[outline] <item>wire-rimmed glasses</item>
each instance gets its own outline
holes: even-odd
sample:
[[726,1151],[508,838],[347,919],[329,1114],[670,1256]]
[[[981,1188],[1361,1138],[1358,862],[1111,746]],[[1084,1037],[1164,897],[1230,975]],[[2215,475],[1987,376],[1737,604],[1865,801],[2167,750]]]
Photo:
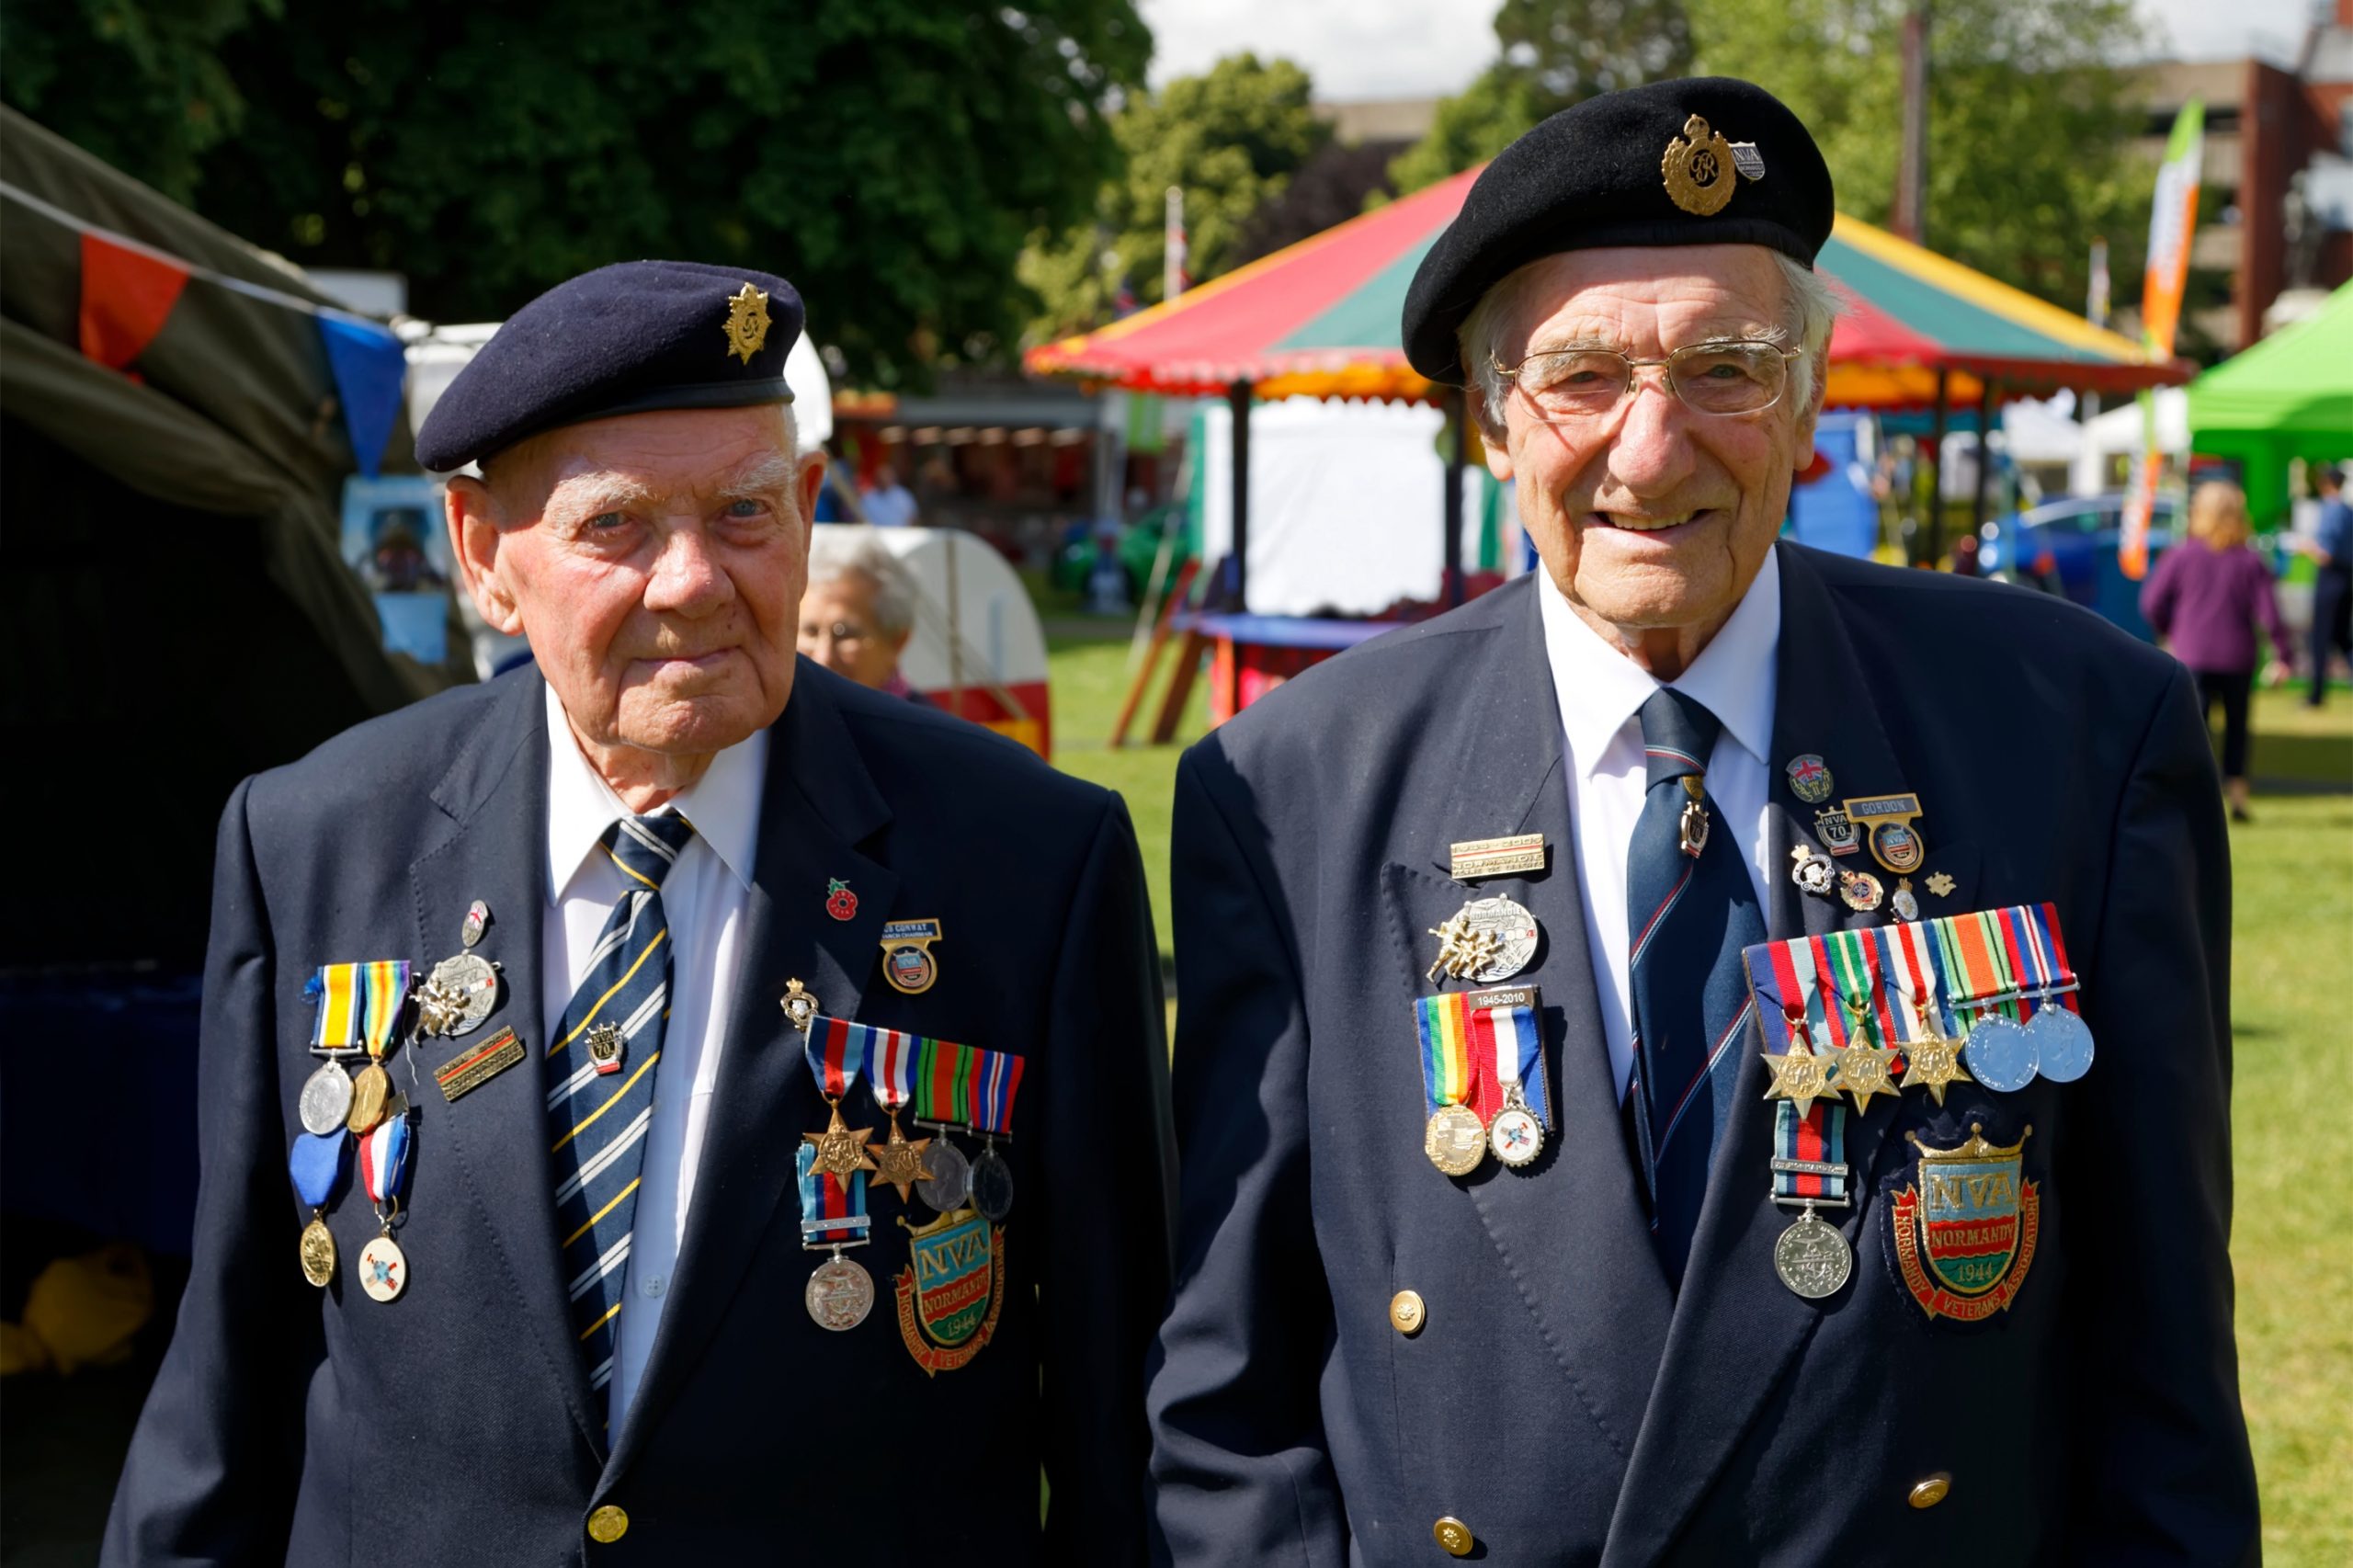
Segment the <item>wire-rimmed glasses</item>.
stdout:
[[1656,359],[1638,359],[1615,349],[1592,347],[1532,353],[1512,367],[1494,366],[1497,374],[1512,381],[1539,416],[1549,424],[1569,424],[1608,417],[1631,396],[1637,369],[1660,367],[1669,392],[1695,412],[1715,415],[1750,415],[1773,407],[1788,387],[1788,365],[1803,352],[1762,340],[1734,340],[1688,345]]

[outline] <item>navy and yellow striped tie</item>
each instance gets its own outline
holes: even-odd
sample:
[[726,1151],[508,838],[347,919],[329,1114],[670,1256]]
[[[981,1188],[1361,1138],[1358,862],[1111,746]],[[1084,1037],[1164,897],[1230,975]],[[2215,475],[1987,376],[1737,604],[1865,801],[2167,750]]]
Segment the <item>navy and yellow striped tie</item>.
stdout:
[[641,1171],[668,1005],[672,943],[659,888],[694,835],[691,824],[676,814],[620,818],[599,842],[631,883],[608,919],[545,1058],[555,1207],[572,1321],[598,1406],[605,1404],[609,1389]]

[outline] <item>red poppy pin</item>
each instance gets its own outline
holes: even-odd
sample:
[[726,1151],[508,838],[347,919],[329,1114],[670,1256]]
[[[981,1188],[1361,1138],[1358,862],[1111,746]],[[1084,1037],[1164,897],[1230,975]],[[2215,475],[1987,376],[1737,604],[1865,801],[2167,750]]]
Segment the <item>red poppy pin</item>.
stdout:
[[829,879],[825,909],[835,920],[846,922],[854,919],[858,912],[858,899],[845,881],[837,879]]

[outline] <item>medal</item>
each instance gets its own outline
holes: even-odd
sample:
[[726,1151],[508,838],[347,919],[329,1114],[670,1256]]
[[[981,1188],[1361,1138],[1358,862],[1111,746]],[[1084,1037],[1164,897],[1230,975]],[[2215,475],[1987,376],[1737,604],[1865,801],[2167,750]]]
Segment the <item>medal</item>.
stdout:
[[1788,1032],[1787,1050],[1779,1054],[1766,1052],[1762,1056],[1773,1076],[1764,1097],[1790,1101],[1797,1106],[1801,1114],[1810,1113],[1817,1098],[1835,1097],[1841,1092],[1829,1085],[1830,1060],[1815,1051],[1811,1042],[1809,1028],[1802,1014],[1784,1017]]
[[389,1076],[380,1062],[370,1061],[352,1081],[346,1126],[355,1135],[364,1135],[381,1121],[391,1087]]
[[867,1145],[867,1153],[874,1161],[875,1185],[895,1187],[903,1204],[910,1200],[914,1187],[933,1177],[925,1153],[934,1141],[927,1137],[910,1141],[904,1137],[898,1121],[899,1113],[910,1101],[920,1040],[902,1031],[875,1028],[868,1048],[871,1086],[890,1122],[885,1143]]
[[1842,1232],[1819,1218],[1818,1208],[1846,1209],[1850,1205],[1847,1190],[1850,1171],[1844,1155],[1845,1107],[1828,1103],[1801,1113],[1793,1103],[1785,1101],[1775,1107],[1774,1153],[1768,1162],[1772,1199],[1778,1206],[1800,1208],[1799,1219],[1775,1241],[1774,1266],[1777,1277],[1790,1292],[1809,1301],[1824,1300],[1843,1289],[1852,1273],[1853,1251]]
[[1808,1300],[1822,1300],[1834,1294],[1847,1283],[1852,1269],[1852,1251],[1841,1232],[1819,1220],[1813,1203],[1803,1205],[1800,1219],[1776,1240],[1774,1255],[1775,1272],[1790,1291]]
[[[1813,1021],[1817,1002],[1815,954],[1809,940],[1803,938],[1768,944],[1744,954],[1752,977],[1752,992],[1761,1018],[1777,1002],[1788,1036],[1784,1053],[1762,1053],[1772,1076],[1764,1098],[1790,1102],[1801,1117],[1812,1116],[1816,1100],[1843,1098],[1843,1088],[1832,1082],[1835,1056],[1818,1047]],[[1779,999],[1764,993],[1760,973],[1770,973]],[[1820,1004],[1827,1034],[1827,1002]],[[1761,953],[1765,960],[1761,972],[1753,955]]]
[[1426,1126],[1425,1153],[1434,1165],[1449,1176],[1466,1176],[1476,1170],[1489,1152],[1485,1131],[1474,1112],[1461,1105],[1448,1105],[1432,1114]]
[[341,1132],[352,1108],[353,1089],[352,1079],[340,1065],[331,1060],[318,1067],[304,1082],[299,1098],[299,1118],[307,1133],[322,1136]]
[[[820,1132],[803,1134],[816,1176],[847,1178],[876,1169],[865,1148],[873,1128],[849,1129],[840,1113],[839,1103],[865,1069],[868,1047],[873,1031],[835,1018],[817,1017],[804,1038],[804,1055],[829,1109],[828,1125]],[[863,1212],[863,1184],[860,1180],[860,1209]]]
[[925,1203],[939,1213],[949,1213],[966,1205],[972,1195],[972,1165],[940,1129],[941,1136],[932,1139],[925,1158],[933,1174],[926,1179],[918,1181],[915,1188]]
[[1996,1092],[2016,1093],[2032,1083],[2038,1073],[2037,1041],[2015,1018],[2020,994],[2015,983],[1998,912],[1979,912],[1930,922],[1954,1012],[1971,1014],[1962,1056],[1972,1080]]
[[1415,1000],[1416,1028],[1427,1111],[1424,1153],[1439,1171],[1452,1177],[1475,1171],[1487,1153],[1486,1127],[1467,1103],[1473,1089],[1474,1063],[1469,1014],[1461,994],[1441,994]]
[[495,965],[469,951],[438,961],[418,990],[418,1028],[423,1034],[453,1037],[467,1034],[485,1021],[497,1004],[501,982]]
[[1457,914],[1429,932],[1440,938],[1441,949],[1426,977],[1435,981],[1441,972],[1448,978],[1490,984],[1507,980],[1522,971],[1534,956],[1540,930],[1532,914],[1508,898],[1497,896],[1467,902]]
[[332,1201],[341,1176],[344,1150],[347,1147],[340,1129],[326,1134],[304,1133],[297,1136],[289,1155],[289,1174],[301,1201],[311,1209],[313,1217],[301,1234],[299,1252],[304,1277],[314,1286],[324,1289],[332,1279],[336,1259],[335,1243],[323,1218],[324,1208]]
[[1855,829],[1868,832],[1868,844],[1873,858],[1888,871],[1904,875],[1918,869],[1925,859],[1925,846],[1917,831],[1909,824],[1923,812],[1917,795],[1907,793],[1852,798],[1842,801],[1841,808]]
[[368,1243],[359,1254],[356,1270],[362,1290],[372,1301],[388,1304],[402,1293],[407,1282],[407,1267],[404,1254],[387,1231]]
[[929,951],[930,943],[941,939],[941,923],[935,918],[887,922],[882,929],[883,975],[888,984],[904,994],[915,995],[928,991],[938,979],[937,965]]
[[[365,1134],[381,1119],[392,1085],[381,1062],[396,1036],[407,1003],[412,967],[406,960],[380,960],[356,965],[330,965],[328,970],[351,970],[362,1028],[360,1041],[369,1061],[353,1081],[346,1125],[354,1135]],[[335,1000],[335,985],[327,984],[326,1001]],[[323,1031],[326,1025],[326,1007],[323,1006],[320,1022]]]
[[867,1244],[871,1221],[866,1210],[867,1176],[861,1170],[843,1176],[817,1170],[818,1151],[806,1142],[796,1153],[796,1185],[800,1201],[802,1248],[831,1254],[813,1273],[804,1289],[804,1304],[813,1322],[828,1331],[842,1332],[857,1327],[870,1312],[875,1295],[872,1278],[862,1266],[843,1255],[846,1248]]
[[1845,1015],[1843,1036],[1836,1030],[1837,1021],[1825,1000],[1824,1014],[1833,1023],[1832,1054],[1837,1085],[1853,1102],[1857,1114],[1865,1114],[1873,1095],[1898,1096],[1892,1074],[1896,1050],[1876,1044],[1878,977],[1875,963],[1875,949],[1868,932],[1848,931],[1812,938],[1818,970],[1825,975]]
[[1542,873],[1546,865],[1545,837],[1540,832],[1453,843],[1449,847],[1450,875],[1456,880],[1469,882],[1490,877]]
[[1925,1087],[1941,1108],[1947,1088],[1955,1082],[1973,1082],[1961,1062],[1961,1040],[1938,1027],[1939,1008],[1936,945],[1929,930],[1915,924],[1879,927],[1870,934],[1879,946],[1881,971],[1897,994],[1890,1008],[1904,1033],[1901,1045],[1905,1062],[1903,1088]]
[[[1744,951],[1754,1003],[1761,1017],[1778,1007],[1789,1036],[1787,1051],[1765,1056],[1775,1078],[1766,1096],[1775,1101],[1769,1192],[1775,1205],[1801,1208],[1799,1218],[1775,1243],[1773,1268],[1785,1288],[1806,1301],[1821,1301],[1841,1290],[1852,1274],[1852,1248],[1839,1229],[1820,1220],[1817,1208],[1849,1208],[1844,1140],[1847,1108],[1838,1098],[1851,1087],[1865,1100],[1870,1092],[1892,1092],[1883,1082],[1893,1050],[1875,1051],[1855,1031],[1843,1034],[1828,994],[1843,967],[1849,990],[1870,984],[1870,961],[1851,949],[1836,956],[1824,937],[1767,943]],[[1816,1002],[1832,1051],[1817,1053],[1812,1039]],[[1867,938],[1869,934],[1841,933],[1839,938]],[[1848,1062],[1855,1063],[1854,1083],[1848,1083]],[[1827,1082],[1835,1068],[1838,1083]]]
[[813,1270],[804,1289],[804,1302],[813,1320],[824,1329],[840,1332],[855,1328],[866,1319],[873,1305],[875,1291],[871,1275],[856,1261],[836,1253]]
[[2091,1032],[2075,1008],[2079,983],[2066,960],[2053,904],[2018,906],[2001,913],[2013,943],[2027,962],[2034,979],[2035,1010],[2025,1028],[2034,1040],[2039,1075],[2059,1083],[2072,1083],[2086,1075],[2096,1054]]
[[1819,755],[1804,754],[1792,758],[1785,767],[1785,775],[1792,791],[1801,801],[1809,804],[1819,804],[1828,799],[1835,786],[1833,776]]
[[1890,900],[1891,906],[1900,920],[1906,922],[1918,921],[1920,909],[1908,877],[1898,880],[1896,888]]
[[983,1151],[970,1165],[970,1185],[972,1206],[991,1222],[1001,1222],[1009,1213],[1014,1202],[1015,1189],[1011,1166],[995,1151],[994,1139],[984,1140]]
[[1792,846],[1790,857],[1792,861],[1791,881],[1804,892],[1818,896],[1827,895],[1834,886],[1834,867],[1830,859],[1802,843]]
[[1540,995],[1534,986],[1512,986],[1473,993],[1450,994],[1426,1000],[1460,1014],[1459,1026],[1470,1040],[1473,1061],[1492,1068],[1484,1075],[1474,1074],[1471,1107],[1484,1125],[1488,1149],[1505,1165],[1518,1169],[1531,1165],[1542,1153],[1550,1119],[1549,1096],[1542,1068],[1540,1032],[1536,1019]]
[[1847,906],[1858,913],[1869,913],[1879,908],[1883,901],[1882,885],[1870,873],[1841,869],[1836,873],[1839,885],[1840,897]]

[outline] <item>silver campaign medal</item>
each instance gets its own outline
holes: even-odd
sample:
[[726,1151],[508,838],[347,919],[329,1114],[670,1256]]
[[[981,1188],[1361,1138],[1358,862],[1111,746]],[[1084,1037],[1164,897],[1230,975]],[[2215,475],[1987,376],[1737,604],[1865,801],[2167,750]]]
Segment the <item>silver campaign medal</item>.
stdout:
[[1490,984],[1511,978],[1525,969],[1535,954],[1541,929],[1533,915],[1510,898],[1496,896],[1467,902],[1457,914],[1429,932],[1440,938],[1441,949],[1427,977],[1434,981],[1442,973],[1446,978]]
[[2034,1082],[2039,1067],[2037,1040],[2028,1028],[1999,1016],[1981,1015],[1970,1030],[1962,1052],[1968,1073],[1982,1085],[1999,1092],[2018,1092]]
[[853,1329],[864,1321],[874,1304],[875,1291],[872,1278],[862,1266],[836,1252],[813,1271],[804,1290],[804,1301],[810,1316],[821,1327],[836,1333]]
[[331,1061],[321,1064],[304,1083],[299,1097],[299,1117],[306,1131],[320,1137],[343,1131],[351,1108],[353,1086],[350,1077],[340,1064]]
[[926,1205],[944,1215],[965,1206],[972,1197],[972,1179],[971,1163],[944,1134],[934,1138],[924,1156],[932,1172],[930,1178],[915,1183],[915,1189]]
[[1821,1300],[1836,1293],[1848,1280],[1852,1267],[1852,1251],[1841,1232],[1819,1219],[1813,1204],[1807,1203],[1798,1221],[1776,1241],[1774,1259],[1776,1271],[1782,1283],[1796,1295],[1808,1300]]
[[2052,1001],[2039,1007],[2024,1031],[2034,1040],[2039,1075],[2059,1083],[2072,1083],[2083,1077],[2092,1064],[2095,1053],[2092,1033],[2080,1016],[2058,1003]]
[[501,980],[496,967],[489,960],[468,950],[438,962],[419,991],[419,1028],[426,1034],[460,1037],[479,1027],[497,1006]]
[[971,1164],[970,1181],[972,1203],[983,1216],[993,1223],[1004,1221],[1013,1206],[1015,1194],[1014,1178],[1009,1165],[995,1150],[992,1140]]

